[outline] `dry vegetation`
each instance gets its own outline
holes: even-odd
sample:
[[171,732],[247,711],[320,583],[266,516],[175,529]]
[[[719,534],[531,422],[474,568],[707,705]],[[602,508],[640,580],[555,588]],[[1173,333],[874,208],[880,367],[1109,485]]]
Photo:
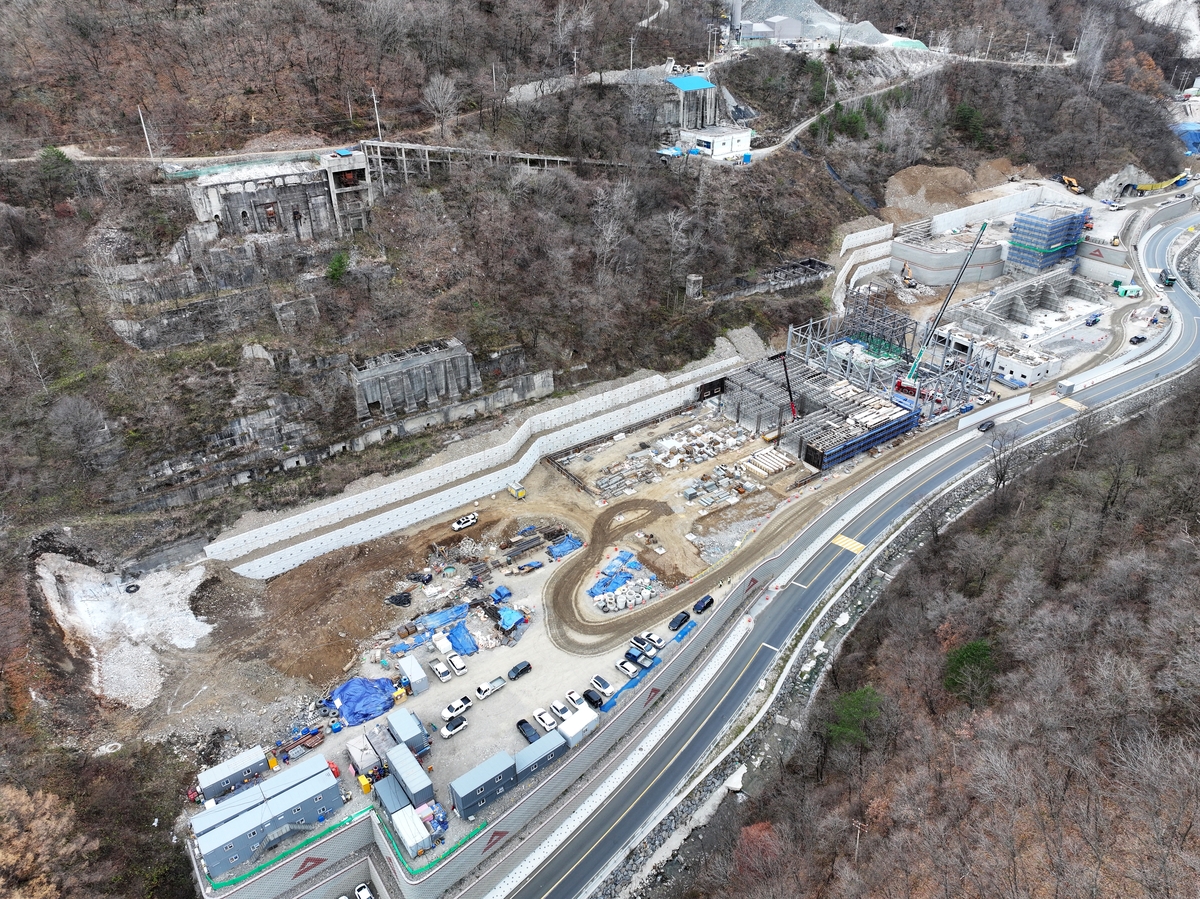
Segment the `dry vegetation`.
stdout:
[[1200,450],[1200,384],[1194,380],[1172,403],[1103,435],[1085,420],[1076,425],[1076,447],[1016,480],[1008,480],[960,525],[934,535],[849,638],[810,720],[811,738],[787,763],[781,780],[743,807],[736,844],[712,853],[690,896],[931,897],[1190,896],[1200,844],[1195,826],[1200,788],[1196,703],[1200,688],[1197,592],[1200,557],[1195,541]]
[[[857,5],[859,18],[921,17],[963,50],[983,22],[1005,23],[996,50],[1018,48],[1027,29],[1056,30],[1064,47],[1079,37],[1083,62],[1076,70],[1038,74],[962,67],[870,104],[841,108],[787,153],[741,170],[643,165],[657,135],[650,99],[637,89],[585,88],[516,108],[503,100],[509,85],[570,72],[577,47],[581,72],[623,67],[644,3],[452,2],[445,0],[178,0],[20,0],[0,8],[0,150],[32,161],[0,163],[0,715],[0,894],[27,896],[190,896],[188,869],[167,831],[190,771],[163,750],[137,747],[97,759],[59,746],[84,740],[94,715],[85,660],[71,660],[26,585],[27,562],[47,531],[65,524],[109,566],[177,538],[211,533],[247,507],[276,508],[338,490],[357,475],[397,471],[433,449],[434,437],[392,442],[355,457],[283,475],[221,500],[158,514],[122,514],[151,463],[199,450],[231,419],[281,396],[302,398],[313,433],[332,441],[355,427],[347,394],[324,376],[242,360],[241,345],[260,342],[279,358],[362,357],[453,333],[479,355],[515,344],[569,387],[570,370],[587,362],[586,379],[674,366],[704,354],[723,328],[752,322],[764,332],[821,311],[817,294],[685,307],[681,288],[690,271],[714,286],[793,257],[825,254],[834,227],[863,211],[828,173],[825,159],[863,198],[880,197],[888,176],[917,161],[958,164],[1010,152],[1049,170],[1068,169],[1086,184],[1127,160],[1164,174],[1178,164],[1151,102],[1176,45],[1167,31],[1142,28],[1109,2],[1011,3]],[[962,895],[1036,895],[1050,884],[1118,884],[1160,897],[1194,848],[1183,804],[1195,782],[1189,736],[1195,687],[1188,580],[1195,566],[1187,524],[1195,495],[1196,409],[1185,406],[1091,445],[1074,471],[1048,468],[1006,490],[1003,510],[980,512],[980,533],[941,538],[860,632],[838,667],[842,692],[875,686],[839,712],[849,716],[795,761],[777,799],[752,806],[742,852],[714,859],[710,878],[737,874],[738,892],[775,889],[785,895]],[[140,104],[157,153],[200,153],[275,140],[278,129],[332,142],[365,134],[372,88],[390,133],[436,128],[430,140],[507,143],[532,150],[637,163],[618,170],[547,171],[535,178],[484,168],[391,194],[357,242],[314,250],[316,271],[339,249],[352,261],[343,279],[309,282],[321,327],[285,335],[268,319],[229,337],[158,353],[138,352],[114,336],[107,319],[137,312],[112,306],[96,266],[162,258],[192,217],[185,203],[149,192],[149,166],[76,162],[49,147],[76,143],[112,155],[141,155]],[[809,60],[761,53],[728,70],[729,85],[778,126],[817,109],[830,72],[849,89],[870,53]],[[673,3],[657,28],[638,34],[637,63],[702,56],[711,4]],[[995,672],[969,670],[945,689],[944,653],[986,640]],[[846,860],[846,836],[853,820],[868,823],[858,867]],[[295,297],[295,281],[269,282],[272,299]],[[1116,28],[1128,41],[1096,40]]]

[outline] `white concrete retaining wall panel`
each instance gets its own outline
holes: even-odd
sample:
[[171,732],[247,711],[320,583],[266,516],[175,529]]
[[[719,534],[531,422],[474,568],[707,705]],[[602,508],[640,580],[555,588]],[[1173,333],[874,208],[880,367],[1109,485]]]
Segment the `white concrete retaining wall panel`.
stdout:
[[[269,546],[295,534],[330,526],[373,509],[392,504],[505,462],[536,432],[558,428],[667,389],[671,382],[660,374],[632,384],[535,415],[522,424],[507,442],[445,465],[379,487],[367,494],[348,496],[248,532],[209,544],[205,550],[207,557],[231,560]],[[684,380],[694,379],[694,373],[681,376]],[[720,366],[731,364],[727,359]]]
[[882,226],[853,233],[846,236],[843,241],[839,255],[845,255],[847,250],[882,241],[890,240],[894,233],[894,226],[891,222]]
[[1144,231],[1150,228],[1178,218],[1190,211],[1191,205],[1189,199],[1181,199],[1168,206],[1160,208],[1147,217],[1143,226]]
[[869,261],[890,256],[892,249],[892,240],[886,242],[856,249],[838,273],[835,282],[833,290],[833,301],[839,312],[842,310],[843,303],[847,290],[847,279],[856,266]]
[[931,232],[935,236],[954,229],[961,229],[966,223],[977,223],[987,219],[995,218],[1030,208],[1042,199],[1044,188],[1039,185],[1013,194],[937,215],[931,218]]
[[850,286],[854,286],[869,276],[877,273],[890,270],[891,264],[891,260],[888,258],[867,263],[859,267],[852,277]]
[[605,434],[687,403],[695,397],[695,386],[689,384],[636,404],[605,413],[600,410],[592,417],[575,425],[538,437],[520,459],[510,465],[422,500],[419,504],[406,505],[272,553],[234,568],[235,573],[254,578],[273,577],[328,552],[381,537],[430,518],[459,509],[482,496],[503,491],[510,482],[523,480],[542,456],[559,452],[573,445]]
[[1126,283],[1130,281],[1132,274],[1131,269],[1104,262],[1092,260],[1085,258],[1079,258],[1079,275],[1104,284],[1110,284],[1114,280],[1120,280]]

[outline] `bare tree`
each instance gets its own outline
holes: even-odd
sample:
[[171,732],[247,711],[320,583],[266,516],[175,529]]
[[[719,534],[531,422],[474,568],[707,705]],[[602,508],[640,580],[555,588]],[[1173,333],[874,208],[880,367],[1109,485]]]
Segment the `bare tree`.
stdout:
[[457,112],[459,100],[459,94],[453,79],[441,73],[436,73],[430,79],[422,91],[422,106],[435,117],[440,127],[441,138],[445,140],[447,123],[454,117]]
[[989,448],[989,469],[993,484],[993,508],[999,504],[1004,489],[1015,473],[1018,465],[1017,443],[1019,439],[1019,428],[1015,425],[1008,425],[997,428]]

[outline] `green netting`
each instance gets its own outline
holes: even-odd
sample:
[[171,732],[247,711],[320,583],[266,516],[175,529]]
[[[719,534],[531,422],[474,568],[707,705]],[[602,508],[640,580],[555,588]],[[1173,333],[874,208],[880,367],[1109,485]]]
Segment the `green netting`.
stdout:
[[224,881],[215,881],[205,873],[210,886],[217,891],[237,884],[265,870],[326,836],[334,831],[351,823],[370,813],[372,808],[364,809],[337,822],[268,860],[259,864],[244,874],[235,876]]

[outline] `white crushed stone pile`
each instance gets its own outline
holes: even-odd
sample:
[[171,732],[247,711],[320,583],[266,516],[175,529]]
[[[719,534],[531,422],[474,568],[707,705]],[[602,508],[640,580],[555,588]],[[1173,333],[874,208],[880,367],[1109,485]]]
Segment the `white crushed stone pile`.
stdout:
[[101,695],[135,709],[144,708],[156,698],[163,684],[158,652],[169,648],[190,649],[214,627],[195,618],[187,600],[205,578],[204,566],[197,566],[178,572],[154,572],[137,580],[138,590],[128,594],[120,577],[73,561],[59,554],[48,553],[39,557],[36,568],[39,586],[72,651],[93,659],[93,689]]

